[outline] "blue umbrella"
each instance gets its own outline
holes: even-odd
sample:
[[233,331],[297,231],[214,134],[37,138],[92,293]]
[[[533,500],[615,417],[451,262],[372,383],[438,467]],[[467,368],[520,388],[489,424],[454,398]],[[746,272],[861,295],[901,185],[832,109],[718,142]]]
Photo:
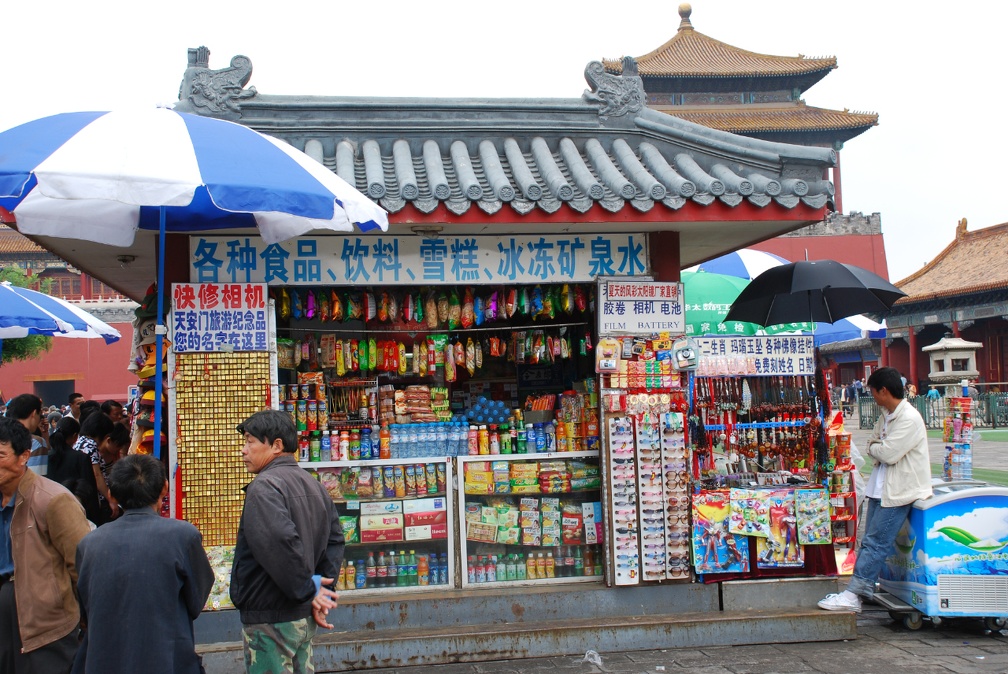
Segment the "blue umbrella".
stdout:
[[120,333],[112,327],[66,301],[28,288],[19,287],[5,281],[0,284],[0,340],[18,338],[35,335],[87,338],[103,338],[107,344],[120,340]]
[[[138,228],[157,229],[159,238],[156,350],[161,354],[164,334],[163,315],[165,233],[257,227],[265,241],[272,244],[316,230],[343,232],[387,228],[387,213],[314,159],[278,140],[236,123],[161,109],[66,113],[36,120],[0,133],[0,206],[13,213],[20,233],[87,240],[115,246],[131,246]],[[155,390],[161,390],[161,368],[156,368]],[[160,456],[160,434],[155,436],[154,454]],[[160,427],[160,406],[155,406],[155,425]]]
[[750,280],[772,267],[787,264],[787,260],[776,255],[758,250],[746,248],[731,252],[693,267],[689,271],[700,271],[728,275]]

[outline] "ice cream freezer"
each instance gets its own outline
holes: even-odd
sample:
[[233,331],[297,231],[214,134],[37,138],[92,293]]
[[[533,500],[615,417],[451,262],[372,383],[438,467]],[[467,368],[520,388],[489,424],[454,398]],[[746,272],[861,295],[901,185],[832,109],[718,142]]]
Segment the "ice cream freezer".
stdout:
[[1000,629],[1008,616],[1008,488],[988,486],[981,481],[936,482],[933,497],[915,503],[896,540],[894,552],[887,560],[880,576],[881,599],[886,593],[908,605],[891,613],[901,613],[908,627],[919,626],[920,618],[971,617],[985,619],[990,629]]

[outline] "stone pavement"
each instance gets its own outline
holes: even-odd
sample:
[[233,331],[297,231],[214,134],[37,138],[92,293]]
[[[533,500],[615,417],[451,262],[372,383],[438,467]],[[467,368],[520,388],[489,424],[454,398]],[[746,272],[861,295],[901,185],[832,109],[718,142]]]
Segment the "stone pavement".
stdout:
[[578,674],[678,672],[696,674],[761,674],[795,672],[818,672],[826,674],[940,674],[978,672],[1008,672],[1008,632],[987,632],[979,620],[949,620],[936,627],[926,622],[919,631],[910,631],[878,607],[867,605],[858,620],[858,637],[856,641],[797,643],[599,653],[596,663],[586,661],[584,655],[574,656],[367,670],[371,674],[543,674],[550,672]]

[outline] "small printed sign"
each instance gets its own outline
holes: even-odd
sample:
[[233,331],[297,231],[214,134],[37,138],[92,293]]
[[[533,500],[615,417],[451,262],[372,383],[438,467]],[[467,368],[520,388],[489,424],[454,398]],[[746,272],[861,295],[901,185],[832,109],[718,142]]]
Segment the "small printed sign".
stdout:
[[227,351],[269,351],[267,285],[259,283],[197,283],[193,284],[172,284],[172,350],[177,353]]
[[599,293],[598,327],[600,335],[648,335],[662,333],[675,335],[684,334],[685,326],[683,287],[681,283],[637,280],[599,281]]

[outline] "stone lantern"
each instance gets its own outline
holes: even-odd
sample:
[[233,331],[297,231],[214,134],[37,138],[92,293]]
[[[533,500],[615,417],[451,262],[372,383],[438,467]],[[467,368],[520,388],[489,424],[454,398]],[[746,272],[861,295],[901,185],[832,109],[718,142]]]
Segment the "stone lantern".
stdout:
[[975,380],[980,376],[976,363],[976,351],[983,347],[982,343],[969,341],[947,334],[936,343],[929,346],[923,347],[922,351],[929,353],[930,363],[929,379],[932,384],[955,384],[965,380]]

